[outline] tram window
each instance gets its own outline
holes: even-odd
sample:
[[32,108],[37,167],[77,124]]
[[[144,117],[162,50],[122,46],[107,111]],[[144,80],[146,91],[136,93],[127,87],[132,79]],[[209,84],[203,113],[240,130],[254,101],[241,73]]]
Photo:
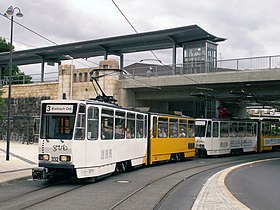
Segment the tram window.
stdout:
[[172,138],[177,138],[178,136],[178,119],[170,118],[169,121],[169,137]]
[[136,130],[136,138],[143,138],[143,134],[144,120],[144,116],[139,114],[137,114]]
[[99,128],[98,130],[99,118],[99,112],[98,108],[95,108],[91,107],[89,108],[88,109],[88,125],[87,129],[88,137],[89,140],[95,140],[98,138],[98,134]]
[[166,138],[168,135],[168,118],[159,117],[158,120],[158,137],[161,138]]
[[270,124],[264,124],[264,134],[265,136],[269,136],[270,134]]
[[135,114],[133,113],[127,113],[127,121],[126,134],[126,138],[131,139],[131,138],[135,138]]
[[214,138],[219,137],[219,126],[218,122],[213,122],[213,137],[216,137]]
[[277,129],[275,124],[271,124],[271,135],[275,136],[277,134],[277,130],[275,129]]
[[238,128],[238,136],[240,137],[244,137],[246,134],[246,123],[239,123]]
[[211,121],[208,121],[206,133],[206,137],[211,137]]
[[227,122],[221,122],[220,125],[220,136],[223,137],[228,137],[229,135],[229,123]]
[[188,137],[195,137],[195,121],[191,120],[188,120]]
[[187,137],[186,131],[187,125],[187,120],[183,119],[179,119],[179,137],[182,138]]
[[107,140],[109,139],[113,139],[113,124],[114,114],[113,110],[106,109],[102,109],[101,116],[101,139]]
[[120,111],[116,111],[115,114],[115,139],[122,139],[124,138],[125,122],[125,112]]
[[195,126],[196,124],[195,129],[195,136],[198,137],[205,137],[206,125],[207,121],[195,121]]
[[147,115],[145,115],[144,122],[144,128],[143,133],[145,139],[147,136]]
[[156,130],[157,132],[157,117],[153,117],[153,138],[157,137],[156,136],[156,132],[157,134]]
[[230,122],[230,135],[229,133],[230,137],[237,137],[238,133],[237,127],[238,129],[237,124],[236,122],[232,122],[231,124]]
[[279,137],[280,133],[280,127],[279,123],[276,123],[277,130],[277,134]]
[[85,107],[84,105],[80,105],[79,110],[76,126],[75,139],[76,140],[84,140],[85,138]]
[[251,136],[255,136],[254,128],[254,124],[252,123],[247,123],[246,129],[247,127],[246,132],[246,136],[253,137]]

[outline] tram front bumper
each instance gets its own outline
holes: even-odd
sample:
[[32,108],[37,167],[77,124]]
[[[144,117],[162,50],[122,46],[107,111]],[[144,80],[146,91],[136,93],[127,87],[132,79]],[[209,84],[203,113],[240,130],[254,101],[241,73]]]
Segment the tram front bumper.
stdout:
[[44,179],[46,179],[48,175],[48,168],[42,167],[36,167],[32,169],[32,176],[33,180]]

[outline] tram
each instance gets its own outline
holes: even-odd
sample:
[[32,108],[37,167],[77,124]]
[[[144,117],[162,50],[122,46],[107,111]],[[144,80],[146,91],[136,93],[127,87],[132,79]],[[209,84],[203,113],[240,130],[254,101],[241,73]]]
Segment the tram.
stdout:
[[239,154],[245,152],[259,152],[275,150],[280,149],[280,124],[279,120],[272,120],[266,119],[262,120],[240,119],[196,119],[195,125],[196,125],[196,138],[195,142],[196,152],[198,156],[214,155],[235,154]]
[[[149,113],[142,112],[132,109],[123,108],[111,103],[107,103],[96,100],[87,100],[83,101],[73,100],[44,100],[41,105],[41,111],[38,159],[39,157],[39,166],[32,169],[32,173],[33,179],[50,179],[62,176],[67,178],[74,179],[93,177],[98,177],[116,172],[122,172],[127,171],[134,167],[145,165],[151,165],[162,161],[179,160],[189,157],[195,156],[195,150],[194,145],[195,141],[194,132],[190,132],[190,130],[194,131],[194,120],[188,117],[163,114]],[[166,136],[160,134],[158,129],[166,129]]]
[[265,119],[259,120],[260,128],[259,135],[260,135],[259,139],[258,150],[259,152],[268,151],[280,150],[280,123],[279,119],[274,119]]
[[195,119],[185,116],[178,116],[163,114],[149,113],[150,120],[150,124],[149,128],[150,132],[148,164],[151,164],[163,161],[174,160],[183,160],[186,158],[190,158],[195,156],[195,127]]
[[258,139],[257,136],[258,124],[256,121],[248,120],[212,119],[196,119],[196,151],[199,156],[212,155],[217,155],[232,154],[246,152],[252,152],[257,150],[257,143]]

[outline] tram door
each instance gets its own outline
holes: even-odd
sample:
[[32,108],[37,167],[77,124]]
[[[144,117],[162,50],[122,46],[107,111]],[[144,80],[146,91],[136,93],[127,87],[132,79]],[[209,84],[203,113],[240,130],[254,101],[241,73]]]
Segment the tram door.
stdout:
[[81,167],[85,166],[85,156],[86,152],[85,151],[86,147],[85,140],[86,135],[85,134],[86,107],[84,104],[80,104],[78,109],[78,117],[77,115],[76,121],[74,137],[73,145],[72,146],[73,160],[76,166],[77,167]]
[[85,145],[85,165],[88,166],[98,165],[97,160],[101,161],[100,160],[100,145],[101,139],[100,141],[99,135],[102,139],[102,135],[100,135],[99,110],[99,107],[89,106],[87,110],[87,124],[86,122],[87,127],[87,131]]
[[211,140],[212,138],[211,142],[212,142],[211,148],[219,149],[220,147],[219,129],[219,122],[211,121]]

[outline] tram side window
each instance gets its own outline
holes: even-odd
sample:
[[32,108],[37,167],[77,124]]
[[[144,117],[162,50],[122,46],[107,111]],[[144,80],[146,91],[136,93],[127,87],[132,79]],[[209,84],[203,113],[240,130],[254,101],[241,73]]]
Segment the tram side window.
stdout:
[[137,114],[136,130],[136,138],[143,138],[144,132],[143,134],[144,130],[144,115]]
[[246,132],[246,136],[251,137],[256,136],[255,128],[254,124],[255,125],[254,123],[247,123],[246,129],[247,128]]
[[120,111],[116,111],[115,114],[115,139],[122,139],[124,138],[125,124],[125,112]]
[[113,110],[106,109],[102,109],[101,116],[101,138],[105,140],[112,139],[113,139],[113,130],[114,114]]
[[230,137],[237,137],[238,133],[238,129],[237,131],[238,126],[237,128],[237,123],[235,122],[231,123],[230,124]]
[[169,133],[169,137],[172,138],[177,138],[178,136],[178,119],[170,118],[169,121],[169,130],[170,128]]
[[278,123],[276,123],[277,130],[277,134],[279,137],[280,133],[280,124]]
[[99,128],[98,130],[99,118],[99,112],[98,108],[97,108],[92,107],[88,108],[88,125],[87,129],[88,139],[91,140],[96,140],[98,138],[98,134]]
[[157,132],[157,117],[153,117],[153,138],[157,137],[156,136],[156,132],[157,134],[156,130]]
[[127,113],[127,121],[126,134],[126,138],[128,139],[135,138],[135,114],[133,113]]
[[275,124],[271,124],[271,135],[276,136],[277,134],[277,128]]
[[211,121],[208,121],[206,135],[206,137],[211,137]]
[[76,140],[84,140],[85,138],[85,107],[84,105],[80,105],[79,110],[76,126],[75,139]]
[[147,115],[145,115],[144,120],[144,128],[143,133],[145,139],[147,136],[147,121],[148,123],[147,119]]
[[166,138],[168,135],[168,118],[159,117],[158,120],[158,137],[161,138]]
[[187,137],[186,129],[187,127],[187,120],[183,119],[179,119],[179,136],[180,138],[184,138]]
[[216,137],[214,138],[219,137],[219,126],[218,122],[213,122],[213,137]]
[[246,134],[246,123],[239,123],[238,128],[238,136],[240,137],[244,137]]
[[269,136],[270,134],[270,124],[264,124],[264,134],[265,136]]
[[227,122],[221,122],[220,127],[220,137],[228,137],[229,135],[229,123]]
[[195,121],[193,120],[188,120],[188,137],[195,137]]

